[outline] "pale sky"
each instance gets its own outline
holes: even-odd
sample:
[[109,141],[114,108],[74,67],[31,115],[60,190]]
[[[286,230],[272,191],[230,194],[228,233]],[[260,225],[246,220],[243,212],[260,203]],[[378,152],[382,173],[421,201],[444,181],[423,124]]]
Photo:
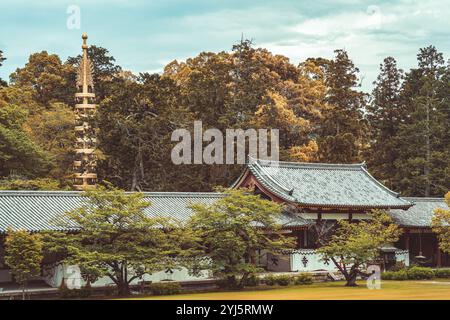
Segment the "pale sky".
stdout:
[[[165,64],[175,59],[182,60],[196,55],[202,51],[215,51],[228,50],[240,39],[241,34],[254,40],[255,45],[267,48],[274,53],[288,56],[295,64],[309,57],[332,58],[334,49],[345,48],[361,72],[364,90],[369,91],[378,73],[378,66],[387,55],[395,56],[401,68],[408,69],[416,66],[416,55],[419,48],[433,44],[443,53],[446,59],[450,58],[450,0],[432,0],[428,1],[408,0],[387,1],[325,0],[308,1],[290,0],[265,1],[261,0],[169,0],[160,1],[140,0],[101,0],[97,1],[79,0],[41,0],[37,1],[19,0],[2,0],[0,12],[0,47],[7,59],[0,69],[0,77],[6,80],[11,72],[24,65],[31,53],[44,50],[57,54],[64,60],[81,52],[81,32],[89,33],[89,43],[107,48],[123,68],[136,72],[160,72]],[[71,29],[67,27],[69,5],[76,5],[80,10],[80,29]]]

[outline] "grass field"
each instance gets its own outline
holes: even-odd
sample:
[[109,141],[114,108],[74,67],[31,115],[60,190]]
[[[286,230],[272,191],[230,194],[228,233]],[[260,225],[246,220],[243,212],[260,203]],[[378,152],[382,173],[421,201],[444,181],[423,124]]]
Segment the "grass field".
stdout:
[[242,300],[316,300],[324,299],[343,300],[362,300],[373,299],[406,300],[439,299],[450,300],[450,280],[411,281],[382,281],[381,289],[377,290],[369,290],[365,285],[364,281],[361,280],[358,287],[344,287],[344,282],[338,282],[318,283],[310,285],[271,288],[271,289],[248,290],[233,292],[217,292],[205,293],[183,294],[167,296],[160,296],[138,297],[131,299],[161,299],[184,300],[213,300],[218,299],[229,300],[233,299]]

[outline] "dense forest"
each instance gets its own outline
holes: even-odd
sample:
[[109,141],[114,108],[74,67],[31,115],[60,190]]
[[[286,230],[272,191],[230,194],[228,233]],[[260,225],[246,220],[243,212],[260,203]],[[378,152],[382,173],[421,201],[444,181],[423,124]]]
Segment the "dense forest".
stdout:
[[[433,45],[420,49],[417,55],[417,67],[407,71],[400,70],[394,57],[387,57],[382,62],[371,94],[361,91],[359,71],[345,50],[336,50],[333,59],[310,58],[297,65],[292,64],[287,57],[273,54],[266,49],[254,47],[250,40],[238,42],[227,52],[204,52],[183,62],[174,61],[166,65],[162,74],[134,74],[121,68],[107,49],[95,46],[89,47],[89,55],[94,67],[95,94],[99,105],[95,119],[98,141],[98,173],[100,181],[106,181],[126,190],[159,191],[208,191],[218,185],[228,186],[242,171],[242,165],[173,165],[170,158],[171,150],[175,143],[170,140],[172,131],[177,128],[192,129],[194,119],[202,120],[204,130],[210,128],[275,128],[280,130],[280,159],[292,161],[341,163],[366,162],[370,172],[388,187],[409,196],[443,196],[450,188],[450,65]],[[26,64],[11,74],[8,82],[0,79],[0,189],[70,189],[74,140],[74,102],[76,68],[81,56],[70,57],[63,61],[56,55],[45,51],[32,54]],[[7,54],[0,51],[0,68]]]

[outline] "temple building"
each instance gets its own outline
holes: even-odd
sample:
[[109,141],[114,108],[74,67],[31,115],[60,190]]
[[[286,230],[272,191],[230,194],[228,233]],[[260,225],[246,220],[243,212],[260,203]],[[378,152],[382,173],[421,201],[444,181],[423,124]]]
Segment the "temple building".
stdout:
[[[318,226],[334,225],[336,221],[344,219],[351,221],[367,219],[370,211],[376,209],[386,210],[404,231],[399,241],[380,249],[384,256],[386,265],[401,261],[406,265],[415,264],[434,267],[450,266],[450,255],[440,252],[436,236],[431,229],[431,221],[435,208],[447,208],[443,198],[406,198],[387,188],[370,174],[365,164],[340,164],[300,163],[262,160],[250,158],[244,169],[231,188],[247,188],[264,198],[284,205],[284,212],[278,219],[285,233],[295,238],[297,245],[294,250],[287,250],[276,256],[259,253],[255,262],[268,271],[294,272],[299,271],[335,271],[335,266],[316,253]],[[90,120],[96,110],[92,66],[88,58],[87,34],[83,34],[83,53],[77,76],[77,87],[81,90],[76,95],[77,103],[75,107],[77,120],[76,133],[76,158],[74,162],[74,191],[0,191],[0,284],[13,281],[10,272],[3,260],[5,232],[10,228],[37,232],[49,230],[76,232],[76,227],[60,230],[53,222],[56,217],[79,206],[86,200],[80,191],[95,186],[96,181],[95,132]],[[189,204],[196,203],[212,204],[224,195],[212,192],[146,192],[144,198],[153,204],[145,209],[146,215],[154,217],[171,217],[185,223],[193,213]],[[55,261],[44,261],[41,279],[56,288],[65,277],[65,267]],[[197,278],[191,276],[183,269],[169,274],[164,271],[148,276],[146,280],[158,281],[166,279],[177,280],[195,280],[209,277],[208,272]],[[92,285],[110,285],[109,279],[100,279]]]

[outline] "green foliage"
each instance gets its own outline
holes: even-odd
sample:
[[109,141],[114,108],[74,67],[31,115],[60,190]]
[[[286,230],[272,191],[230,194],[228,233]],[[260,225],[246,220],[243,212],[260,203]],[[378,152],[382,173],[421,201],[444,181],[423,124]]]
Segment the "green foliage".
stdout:
[[435,269],[434,272],[436,278],[450,278],[450,269]]
[[367,151],[366,156],[371,173],[373,174],[388,187],[397,191],[397,185],[393,182],[397,169],[395,165],[395,161],[399,156],[399,151],[403,144],[402,142],[395,138],[401,125],[406,117],[406,107],[403,103],[401,93],[401,81],[403,77],[403,71],[397,68],[396,60],[392,57],[386,57],[380,67],[380,73],[374,83],[375,87],[372,93],[372,98],[371,102],[367,107],[368,115],[367,115],[370,125],[372,143]]
[[89,286],[84,286],[80,289],[70,289],[65,286],[63,286],[58,288],[58,292],[60,297],[63,299],[78,299],[89,298],[92,294],[92,288]]
[[26,121],[27,113],[16,106],[12,105],[0,100],[0,177],[4,177],[13,174],[21,174],[33,177],[43,173],[49,167],[50,161],[48,157],[43,150],[30,139],[23,129],[24,122]]
[[306,273],[303,273],[295,276],[289,275],[276,275],[270,274],[262,278],[265,284],[269,286],[278,285],[283,286],[287,286],[292,284],[301,285],[305,285],[313,283],[313,279],[312,276]]
[[[437,235],[439,241],[439,245],[442,251],[450,253],[450,209],[446,210],[441,208],[437,208],[434,212],[434,215],[432,219],[432,229]],[[445,200],[448,207],[450,208],[450,190],[445,196]]]
[[54,224],[67,228],[77,228],[77,232],[64,235],[60,233],[46,233],[46,251],[57,253],[65,256],[64,262],[70,265],[75,264],[79,265],[83,276],[93,279],[102,276],[107,276],[116,283],[120,294],[125,295],[129,293],[129,283],[145,274],[150,274],[168,267],[176,267],[173,257],[186,255],[190,252],[188,247],[181,248],[190,233],[179,226],[176,222],[161,218],[151,218],[144,213],[144,209],[152,204],[145,202],[141,193],[127,194],[120,190],[100,187],[96,190],[92,190],[85,193],[88,198],[87,202],[79,208],[68,212]]
[[293,283],[293,277],[288,275],[277,275],[279,276],[274,276],[273,282],[274,280],[275,284],[282,286],[287,286]]
[[345,221],[343,220],[339,221],[339,227],[333,235],[328,243],[318,249],[317,251],[333,261],[335,265],[344,276],[347,282],[346,286],[352,286],[356,285],[356,276],[361,273],[360,269],[362,265],[371,260],[375,259],[379,254],[379,248],[387,243],[395,243],[402,232],[385,211],[375,210],[370,213],[371,219],[367,221],[363,220],[356,223]]
[[407,270],[408,279],[417,280],[426,279],[430,279],[434,277],[434,273],[432,269],[431,268],[414,266]]
[[320,123],[320,130],[318,140],[320,161],[335,163],[352,163],[360,160],[362,150],[367,142],[367,134],[366,136],[367,124],[363,117],[363,112],[366,102],[366,94],[357,90],[359,83],[358,77],[359,69],[355,66],[345,50],[335,50],[335,58],[331,60],[316,59],[316,63],[322,66],[325,71],[325,83],[327,87],[327,92],[325,101],[329,107],[325,110],[323,118]]
[[59,181],[53,179],[47,178],[40,178],[31,180],[18,178],[16,179],[10,177],[7,179],[0,180],[0,190],[71,190],[67,186],[63,187]]
[[[410,268],[403,269],[396,271],[389,271],[383,272],[381,276],[383,280],[416,280],[431,279],[435,277],[441,277],[437,275],[439,274],[438,270],[432,270],[431,268],[414,266]],[[446,274],[450,275],[450,271],[449,273],[448,270],[442,269],[443,270],[441,274],[445,276]]]
[[252,287],[257,286],[260,284],[261,280],[261,278],[254,274],[253,274],[249,276],[248,276],[246,280],[245,281],[245,285],[243,286],[248,286]]
[[159,282],[157,283],[152,283],[146,287],[153,295],[172,295],[181,292],[181,287],[179,283],[175,282]]
[[23,230],[19,230],[15,231],[10,229],[7,232],[5,243],[5,262],[11,269],[11,271],[14,276],[15,281],[22,285],[24,291],[25,290],[27,283],[30,278],[38,276],[40,273],[43,256],[42,250],[43,248],[43,244],[39,234],[32,234]]
[[[72,66],[62,63],[60,58],[55,54],[50,54],[43,50],[42,52],[31,54],[27,63],[23,68],[18,68],[15,72],[10,75],[10,80],[11,84],[17,86],[25,88],[32,88],[34,95],[34,100],[43,105],[47,105],[53,102],[64,102],[68,103],[73,101],[73,95],[75,88],[74,82],[70,85],[69,80],[70,72],[73,71]],[[70,96],[70,100],[66,99]]]
[[261,270],[252,262],[256,257],[256,251],[261,250],[272,253],[278,250],[285,249],[293,245],[293,241],[280,233],[280,226],[275,219],[281,214],[282,206],[272,201],[264,200],[260,196],[248,193],[248,190],[224,189],[225,197],[210,205],[200,204],[191,205],[194,213],[188,225],[196,232],[200,240],[197,245],[202,249],[200,255],[210,258],[203,267],[212,271],[214,276],[226,280],[230,287],[241,287],[245,285],[246,278]]
[[384,280],[408,280],[408,275],[406,270],[400,270],[398,271],[387,271],[382,273],[381,275],[381,279]]
[[398,155],[394,160],[395,168],[394,181],[396,186],[404,195],[425,196],[441,196],[450,189],[450,164],[448,160],[450,156],[450,145],[448,141],[448,125],[450,121],[450,88],[448,84],[450,73],[449,65],[445,65],[445,61],[442,54],[433,46],[420,49],[417,57],[419,66],[407,73],[402,88],[402,103],[406,111],[394,140],[397,140],[398,148]]
[[305,285],[313,283],[313,279],[311,275],[306,273],[303,273],[295,277],[294,278],[294,283],[298,285]]

